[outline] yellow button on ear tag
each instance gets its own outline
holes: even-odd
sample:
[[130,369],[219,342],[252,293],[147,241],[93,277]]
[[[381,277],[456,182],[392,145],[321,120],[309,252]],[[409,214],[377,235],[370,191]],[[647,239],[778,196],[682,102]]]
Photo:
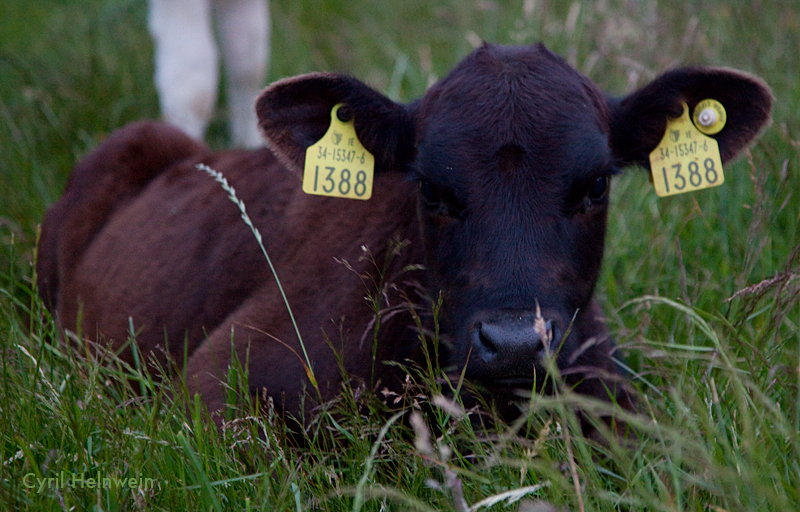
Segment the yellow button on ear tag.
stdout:
[[336,104],[331,111],[331,124],[324,136],[316,143],[307,148],[304,167],[303,192],[310,194],[365,200],[371,198],[374,172],[374,157],[359,141],[355,132],[353,119],[343,123],[338,117],[337,113],[342,104]]
[[727,120],[726,112],[722,104],[715,100],[711,99],[705,99],[698,103],[695,107],[693,115],[693,121],[698,130],[706,134],[711,135],[718,133],[724,128]]
[[683,193],[721,185],[724,183],[724,175],[717,141],[699,131],[690,118],[688,106],[684,103],[682,116],[668,121],[665,134],[658,146],[650,154],[650,160],[652,179],[657,195],[661,197]]

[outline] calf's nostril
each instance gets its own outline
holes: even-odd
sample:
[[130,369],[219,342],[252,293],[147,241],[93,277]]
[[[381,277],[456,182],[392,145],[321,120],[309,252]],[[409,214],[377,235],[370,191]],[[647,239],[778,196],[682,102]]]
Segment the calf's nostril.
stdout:
[[497,336],[496,328],[495,328],[490,324],[486,324],[481,322],[478,327],[478,336],[481,344],[486,351],[492,355],[497,353],[498,349],[494,340]]

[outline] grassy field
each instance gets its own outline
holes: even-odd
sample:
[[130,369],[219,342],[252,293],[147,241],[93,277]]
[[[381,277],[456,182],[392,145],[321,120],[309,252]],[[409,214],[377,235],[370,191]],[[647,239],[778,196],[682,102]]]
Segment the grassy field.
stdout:
[[[800,5],[762,0],[668,1],[608,0],[561,2],[555,0],[493,1],[272,1],[273,29],[271,80],[319,69],[351,72],[399,101],[415,98],[483,39],[504,44],[543,41],[610,93],[622,94],[679,64],[724,65],[757,74],[769,83],[776,99],[772,125],[743,158],[725,168],[725,186],[659,200],[641,169],[631,169],[615,182],[605,265],[597,290],[615,337],[623,347],[641,394],[640,437],[631,447],[599,446],[581,437],[570,410],[575,396],[535,399],[529,417],[488,437],[477,434],[468,418],[434,404],[424,421],[442,434],[427,446],[406,420],[377,412],[384,408],[377,398],[348,391],[309,427],[303,449],[286,443],[279,419],[239,398],[244,417],[220,432],[197,403],[138,369],[96,364],[88,352],[52,342],[55,328],[33,292],[36,229],[46,208],[59,197],[73,163],[115,129],[132,120],[158,117],[145,0],[4,0],[0,12],[0,501],[9,510],[534,510],[516,499],[544,500],[569,511],[800,511],[800,196]],[[115,481],[107,488],[60,485],[53,480],[74,475]],[[223,100],[208,137],[215,147],[227,146]],[[242,387],[245,376],[233,368],[230,383]],[[431,374],[413,374],[418,383],[431,382]],[[434,393],[425,386],[409,391],[429,396]],[[130,390],[136,380],[146,392]]]

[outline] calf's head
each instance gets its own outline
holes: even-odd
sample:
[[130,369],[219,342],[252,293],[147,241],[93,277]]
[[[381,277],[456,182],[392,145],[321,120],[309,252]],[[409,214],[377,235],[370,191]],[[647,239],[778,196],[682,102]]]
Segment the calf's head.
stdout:
[[442,333],[452,346],[454,364],[467,366],[467,376],[488,384],[523,385],[531,382],[544,354],[552,351],[562,369],[574,364],[588,341],[603,335],[603,324],[591,300],[602,260],[611,176],[630,163],[648,167],[648,154],[661,142],[668,119],[679,117],[685,102],[691,108],[708,97],[723,103],[728,113],[727,126],[716,136],[723,161],[731,159],[750,142],[769,119],[771,92],[760,80],[740,72],[716,68],[684,68],[667,72],[649,85],[625,97],[614,99],[605,96],[594,84],[541,45],[526,47],[503,47],[486,44],[472,53],[418,101],[408,105],[397,104],[351,77],[334,74],[312,74],[280,81],[268,88],[256,102],[260,124],[273,150],[292,169],[302,169],[305,150],[325,134],[333,106],[341,102],[354,121],[358,138],[376,157],[376,172],[401,172],[417,183],[420,241],[424,249],[430,292],[443,294]]

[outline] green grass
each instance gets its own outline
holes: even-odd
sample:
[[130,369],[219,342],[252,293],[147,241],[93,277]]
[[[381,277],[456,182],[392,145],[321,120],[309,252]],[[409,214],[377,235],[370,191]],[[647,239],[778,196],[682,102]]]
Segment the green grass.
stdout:
[[[633,169],[615,183],[605,264],[598,289],[613,335],[624,348],[642,394],[642,418],[630,418],[641,434],[632,447],[598,447],[577,435],[569,405],[580,397],[536,398],[526,422],[500,429],[491,441],[475,433],[472,422],[432,405],[425,419],[441,437],[428,448],[414,448],[415,434],[407,421],[394,421],[378,397],[348,391],[308,427],[302,448],[287,442],[280,418],[234,393],[243,418],[220,432],[208,419],[201,405],[143,372],[72,345],[53,343],[54,326],[33,292],[32,262],[37,227],[47,206],[58,199],[72,165],[113,130],[132,120],[159,116],[152,80],[152,47],[145,28],[146,6],[142,1],[5,0],[0,15],[0,501],[10,510],[457,510],[518,488],[572,511],[771,511],[800,510],[800,264],[795,248],[800,240],[800,79],[800,9],[790,2],[739,0],[670,2],[610,0],[592,2],[520,1],[293,2],[273,0],[273,53],[269,80],[316,70],[343,70],[360,77],[396,99],[411,100],[471,50],[476,39],[512,44],[544,41],[609,92],[621,94],[680,63],[730,66],[754,73],[768,81],[776,98],[772,125],[746,156],[727,167],[724,187],[658,200],[643,173]],[[25,483],[63,473],[154,480],[153,489],[26,489]],[[224,101],[208,135],[213,146],[226,146]],[[228,378],[233,389],[246,389],[245,375],[233,368]],[[503,502],[480,510],[516,510],[519,504]],[[432,377],[426,372],[411,372],[421,385]],[[402,404],[427,387],[410,389]],[[134,393],[130,385],[138,381],[145,393]],[[447,483],[463,485],[463,496]]]

